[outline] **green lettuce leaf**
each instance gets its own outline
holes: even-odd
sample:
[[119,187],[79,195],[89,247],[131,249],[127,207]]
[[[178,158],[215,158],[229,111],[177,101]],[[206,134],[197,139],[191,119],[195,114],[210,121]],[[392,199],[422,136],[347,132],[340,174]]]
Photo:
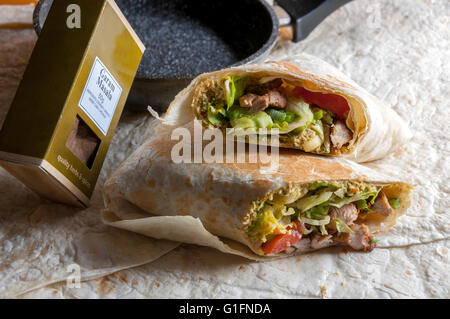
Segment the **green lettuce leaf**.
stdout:
[[351,233],[353,234],[354,232],[347,224],[340,219],[338,218],[335,219],[336,228],[339,233]]
[[273,122],[271,118],[267,113],[262,111],[252,114],[246,114],[241,116],[236,119],[232,119],[230,122],[233,128],[238,129],[258,128],[271,129],[273,125]]
[[329,205],[328,202],[325,202],[321,204],[316,206],[315,206],[306,212],[307,216],[311,216],[320,217],[328,214],[329,209]]
[[273,122],[283,122],[286,120],[286,116],[287,116],[286,112],[282,110],[278,110],[273,108],[270,108],[265,110],[265,112],[272,118]]
[[226,111],[227,117],[231,120],[235,120],[241,117],[249,115],[249,110],[246,108],[241,107],[238,105],[234,105]]
[[225,123],[226,121],[226,112],[224,108],[223,107],[217,108],[213,107],[212,105],[208,105],[207,113],[207,117],[209,122],[214,125],[221,125]]
[[233,120],[230,121],[230,122],[233,128],[237,129],[241,129],[256,128],[256,124],[254,120],[251,118],[247,116],[246,116]]
[[265,112],[261,111],[252,115],[252,118],[255,122],[258,128],[262,128],[271,129],[273,125],[273,123],[272,118]]
[[245,77],[233,76],[232,79],[234,83],[235,87],[235,95],[234,99],[237,100],[244,95],[245,89],[247,85],[248,79],[248,77]]
[[332,196],[333,192],[328,191],[324,191],[316,195],[314,195],[306,196],[297,201],[294,205],[302,212],[308,211],[310,209],[323,203],[327,202],[330,198]]
[[225,101],[226,99],[227,111],[244,93],[247,82],[248,79],[246,77],[232,76],[228,76],[223,79]]
[[305,100],[299,99],[289,98],[287,102],[286,111],[288,111],[298,116],[298,120],[294,121],[297,125],[297,127],[305,127],[309,125],[314,119],[314,115],[310,108],[309,104],[304,101]]
[[330,206],[334,206],[335,207],[340,208],[345,205],[350,203],[355,202],[362,200],[366,200],[371,198],[369,201],[372,205],[381,188],[380,189],[372,191],[364,192],[360,192],[350,197],[338,198],[334,199],[330,202]]

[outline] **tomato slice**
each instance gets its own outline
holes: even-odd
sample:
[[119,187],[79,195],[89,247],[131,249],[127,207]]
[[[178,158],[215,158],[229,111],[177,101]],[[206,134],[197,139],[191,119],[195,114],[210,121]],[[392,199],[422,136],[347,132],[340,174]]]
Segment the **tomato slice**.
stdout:
[[291,229],[290,227],[290,232],[283,234],[278,235],[271,240],[262,244],[262,249],[265,254],[275,254],[285,250],[297,242],[302,238],[302,234],[296,223]]
[[331,94],[327,94],[316,92],[309,91],[302,87],[295,87],[292,92],[295,96],[303,98],[306,102],[310,104],[314,104],[326,110],[330,111],[342,119],[346,118],[350,109],[348,103],[345,98],[338,95]]

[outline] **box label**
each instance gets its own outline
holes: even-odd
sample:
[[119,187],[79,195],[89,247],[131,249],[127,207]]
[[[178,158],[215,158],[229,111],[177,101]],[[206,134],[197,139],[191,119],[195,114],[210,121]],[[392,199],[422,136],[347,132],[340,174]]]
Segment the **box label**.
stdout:
[[122,89],[108,70],[98,57],[96,57],[81,97],[79,104],[80,107],[96,125],[105,136],[107,133],[116,108],[122,92]]

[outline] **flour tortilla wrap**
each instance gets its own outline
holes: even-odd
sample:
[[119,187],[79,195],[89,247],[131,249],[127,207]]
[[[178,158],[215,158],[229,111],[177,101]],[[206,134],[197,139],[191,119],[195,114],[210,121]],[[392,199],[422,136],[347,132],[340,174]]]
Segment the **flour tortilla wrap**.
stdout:
[[151,137],[124,162],[105,184],[103,190],[105,202],[104,221],[110,225],[152,237],[213,247],[227,253],[232,253],[254,259],[262,259],[300,253],[306,251],[283,252],[269,255],[261,252],[260,244],[249,238],[244,225],[249,223],[249,214],[256,201],[266,198],[273,192],[291,187],[300,187],[319,181],[365,181],[388,187],[383,190],[390,197],[398,198],[402,205],[385,219],[371,222],[367,225],[373,233],[385,231],[394,224],[396,217],[404,212],[410,204],[412,186],[406,183],[394,181],[388,177],[355,163],[342,159],[302,155],[294,150],[280,150],[278,169],[270,171],[261,163],[206,164],[202,163],[173,163],[171,159],[171,150],[176,142],[170,139],[172,127],[160,124],[152,128]]
[[[350,141],[336,154],[358,162],[366,162],[382,158],[387,154],[392,152],[407,141],[411,136],[411,132],[401,117],[377,98],[362,88],[334,67],[319,59],[309,55],[300,54],[281,61],[273,61],[255,65],[244,65],[201,75],[194,79],[188,87],[179,93],[171,104],[164,118],[166,124],[179,126],[184,125],[196,118],[205,118],[199,112],[199,104],[202,96],[205,92],[205,88],[213,82],[222,80],[227,76],[254,77],[268,80],[279,77],[293,85],[303,87],[309,91],[337,95],[345,98],[350,109],[344,120],[348,129],[353,133]],[[301,148],[291,141],[281,140],[280,146],[286,148]],[[332,152],[324,155],[332,155]]]

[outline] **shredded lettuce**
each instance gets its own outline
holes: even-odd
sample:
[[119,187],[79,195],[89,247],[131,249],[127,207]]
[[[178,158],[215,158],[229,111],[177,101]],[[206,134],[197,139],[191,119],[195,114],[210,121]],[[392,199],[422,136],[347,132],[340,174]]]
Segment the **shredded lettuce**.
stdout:
[[234,83],[235,87],[235,101],[239,99],[240,97],[244,95],[244,92],[247,85],[248,79],[248,77],[245,77],[233,76],[232,79]]
[[338,218],[335,219],[336,228],[339,233],[351,233],[353,234],[354,232],[347,224],[340,219]]
[[289,124],[294,122],[296,120],[297,116],[292,112],[286,111],[286,117],[285,121]]
[[267,113],[261,111],[254,114],[249,115],[245,114],[238,115],[238,118],[230,120],[231,125],[236,129],[241,129],[256,128],[260,128],[271,129],[273,125],[273,122],[271,118]]
[[307,211],[306,212],[307,217],[312,216],[320,217],[328,214],[329,209],[329,205],[328,202],[325,202],[321,204],[313,207]]
[[273,108],[270,108],[265,110],[265,112],[272,118],[273,122],[284,122],[286,119],[286,112],[282,110],[278,110]]
[[329,204],[335,207],[340,208],[345,205],[353,202],[357,202],[361,200],[366,200],[372,197],[369,201],[372,205],[377,196],[381,188],[376,190],[365,192],[360,192],[350,197],[338,198],[333,199]]
[[322,235],[328,235],[328,233],[326,229],[325,225],[320,225],[320,228],[319,228]]
[[226,102],[227,108],[228,110],[234,103],[234,101],[236,90],[234,83],[232,80],[233,79],[229,76],[227,76],[223,81],[224,94]]
[[316,228],[313,226],[310,227],[310,229],[306,228],[306,227],[302,222],[302,235],[305,236],[313,232]]
[[345,190],[346,192],[345,188],[341,187],[342,188],[338,188],[334,193],[334,195],[340,198],[344,198],[345,196]]
[[279,123],[275,122],[272,127],[272,128],[276,128],[280,130],[285,130],[289,127],[289,123],[285,121],[281,123]]
[[224,92],[227,108],[227,111],[243,94],[247,83],[247,79],[245,76],[244,78],[237,76],[228,76],[224,78],[223,82]]
[[333,193],[333,192],[328,191],[324,191],[316,195],[312,195],[302,198],[292,205],[294,205],[301,211],[299,212],[304,212],[310,209],[315,206],[319,205],[329,200]]
[[223,107],[217,108],[213,107],[212,105],[208,105],[207,113],[207,117],[209,122],[214,125],[222,125],[226,120],[226,112],[224,108]]
[[240,117],[248,115],[248,109],[240,107],[239,105],[234,105],[226,111],[227,116],[230,120],[234,120],[240,118]]
[[291,204],[307,193],[307,190],[303,188],[296,187],[291,190],[287,195],[280,194],[276,194],[274,195],[272,200],[268,202],[276,206]]
[[[300,220],[308,224],[315,226],[319,226],[320,233],[323,235],[328,235],[327,229],[324,226],[330,223],[330,216],[326,214],[328,214],[328,210],[330,207],[327,202],[326,202],[312,208],[305,213],[306,217],[301,217]],[[311,215],[315,216],[316,217],[321,217],[321,219],[319,220],[310,218],[312,217]]]
[[273,123],[272,119],[266,112],[262,111],[255,113],[252,117],[252,118],[255,122],[258,128],[262,128],[271,129],[273,125]]
[[285,123],[289,124],[295,121],[298,117],[293,113],[288,111],[276,109],[274,108],[269,108],[264,111],[272,118],[272,119],[274,123]]
[[245,130],[251,128],[251,129],[260,128],[271,129],[274,124],[272,118],[266,112],[262,111],[255,113],[249,113],[248,109],[241,107],[237,105],[233,105],[226,113],[230,121],[231,126],[236,129],[243,129]]
[[298,119],[295,123],[296,124],[296,128],[307,127],[314,119],[314,115],[311,110],[309,104],[304,101],[305,100],[299,99],[289,98],[287,102],[286,109],[286,111],[288,111],[296,115],[297,115]]
[[231,125],[236,129],[241,129],[256,128],[256,123],[249,117],[248,117],[244,116],[246,117],[241,117],[230,121]]
[[324,218],[319,220],[317,219],[312,219],[304,217],[300,217],[301,222],[303,222],[303,223],[315,226],[327,225],[330,221],[330,216],[326,215],[328,216],[322,217]]

